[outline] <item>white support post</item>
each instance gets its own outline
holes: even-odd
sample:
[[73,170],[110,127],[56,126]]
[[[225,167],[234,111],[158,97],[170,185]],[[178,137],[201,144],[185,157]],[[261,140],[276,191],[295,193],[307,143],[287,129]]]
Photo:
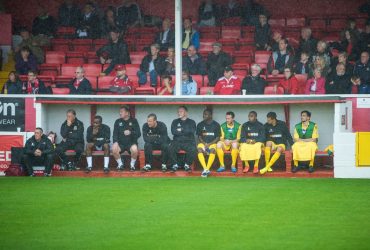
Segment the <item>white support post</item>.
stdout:
[[176,77],[176,81],[175,90],[176,96],[181,96],[181,92],[182,72],[182,0],[176,0],[175,3],[175,49]]

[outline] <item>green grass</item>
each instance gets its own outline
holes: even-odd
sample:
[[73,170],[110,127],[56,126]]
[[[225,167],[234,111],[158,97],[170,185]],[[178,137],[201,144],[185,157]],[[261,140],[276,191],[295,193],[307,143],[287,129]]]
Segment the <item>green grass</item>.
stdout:
[[206,179],[192,178],[148,179],[111,178],[0,178],[0,249],[160,249],[349,249],[370,249],[370,180],[316,179],[210,178]]

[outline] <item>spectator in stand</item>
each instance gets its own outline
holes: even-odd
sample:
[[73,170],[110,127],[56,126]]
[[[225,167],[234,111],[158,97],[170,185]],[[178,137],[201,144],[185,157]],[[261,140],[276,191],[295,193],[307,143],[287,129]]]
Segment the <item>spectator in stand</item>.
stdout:
[[95,10],[93,3],[89,2],[87,2],[84,7],[82,16],[80,17],[79,22],[77,29],[77,37],[80,38],[89,38],[94,39],[99,38],[101,33],[100,30],[100,19],[98,15]]
[[28,47],[32,53],[35,57],[38,63],[40,64],[44,63],[44,52],[41,46],[44,46],[49,44],[49,39],[45,39],[41,38],[38,36],[36,37],[31,35],[29,31],[25,28],[20,29],[20,36],[22,37],[22,41],[15,49],[15,53],[19,52],[21,48],[26,47]]
[[71,80],[68,84],[57,84],[56,87],[60,87],[69,88],[71,96],[72,95],[91,95],[92,93],[92,89],[91,84],[88,79],[86,79],[84,75],[85,71],[83,67],[77,67],[76,70],[75,74],[75,78]]
[[352,83],[351,82],[350,75],[346,74],[345,64],[343,63],[338,63],[336,67],[336,71],[333,71],[333,73],[329,75],[327,79],[326,80],[326,84],[325,88],[326,90],[326,94],[351,94]]
[[344,31],[340,45],[342,50],[347,52],[348,58],[348,60],[353,61],[359,60],[358,59],[360,55],[360,47],[358,39],[358,36],[354,35],[354,33],[347,29],[347,30]]
[[240,94],[241,86],[241,81],[238,77],[233,75],[233,70],[230,66],[226,66],[224,70],[224,76],[219,79],[218,80],[213,91],[215,95],[231,95]]
[[115,7],[109,5],[105,12],[105,14],[102,20],[101,25],[101,37],[104,38],[110,38],[110,31],[113,30],[118,30],[118,31],[122,30],[122,28],[119,24],[117,20],[116,11]]
[[314,75],[312,78],[308,79],[306,83],[305,94],[311,95],[318,94],[325,94],[325,77],[322,76],[322,70],[320,67],[316,67],[314,71]]
[[271,30],[270,26],[267,22],[267,18],[266,14],[262,13],[259,16],[259,22],[255,27],[255,36],[254,36],[256,48],[258,50],[268,50],[269,46],[269,42],[271,35]]
[[356,62],[354,69],[353,75],[354,75],[352,79],[351,80],[354,85],[358,87],[358,93],[361,94],[370,94],[370,69],[369,56],[369,52],[365,51],[361,53],[361,55],[360,60]]
[[286,39],[282,39],[279,43],[279,50],[273,52],[269,59],[267,67],[268,67],[268,73],[274,75],[282,74],[284,70],[285,67],[291,67],[292,65],[293,59],[293,55],[291,55],[287,49],[288,45],[288,43]]
[[17,73],[21,75],[23,75],[27,74],[27,72],[31,70],[36,72],[37,70],[37,63],[36,59],[33,55],[28,47],[23,47],[20,52],[16,55],[16,63],[15,68]]
[[[279,49],[279,44],[282,39],[284,39],[284,33],[283,31],[279,29],[275,29],[272,34],[272,38],[270,42],[270,45],[267,50],[278,51]],[[294,54],[294,50],[291,45],[290,46],[288,42],[288,44],[287,49],[290,54]]]
[[22,83],[19,78],[17,73],[14,71],[10,71],[8,75],[8,80],[5,82],[1,91],[1,94],[21,94],[22,92]]
[[360,41],[359,39],[361,51],[370,51],[370,24],[369,20],[366,24],[365,29],[360,35]]
[[311,56],[315,53],[315,52],[317,45],[317,41],[316,39],[312,37],[312,30],[308,27],[303,27],[301,31],[301,37],[297,51],[296,56],[297,59],[300,58],[301,53],[304,52],[308,52],[310,57]]
[[326,42],[321,40],[321,41],[318,42],[316,47],[316,51],[312,57],[313,62],[315,61],[316,57],[323,57],[325,62],[325,67],[330,67],[331,59],[332,56],[329,50],[328,45]]
[[189,71],[191,75],[205,75],[206,73],[206,65],[203,60],[201,56],[197,51],[197,50],[194,45],[190,45],[187,50],[187,55],[183,57],[183,69],[187,70]]
[[348,62],[348,58],[347,53],[342,51],[341,53],[340,51],[337,58],[333,58],[332,63],[331,72],[333,72],[335,71],[337,66],[339,63],[343,63],[345,65],[346,73],[347,75],[352,76],[353,74],[354,66],[350,63]]
[[166,51],[170,46],[174,47],[175,45],[175,31],[171,29],[171,22],[169,18],[165,18],[162,23],[162,32],[161,30],[158,34],[157,32],[154,43],[156,43],[160,45],[160,50],[162,51]]
[[136,86],[134,84],[128,77],[126,74],[126,69],[125,65],[121,64],[119,64],[115,66],[116,76],[111,82],[110,91],[114,93],[121,94],[134,94],[134,90]]
[[199,27],[204,26],[215,26],[219,24],[219,15],[220,17],[219,11],[219,7],[212,1],[214,0],[207,0],[203,2],[202,3],[198,10],[198,18],[199,22],[198,25]]
[[209,83],[210,86],[214,86],[219,78],[223,76],[224,72],[224,68],[227,66],[232,65],[232,59],[230,55],[229,54],[222,51],[222,44],[216,41],[213,45],[213,52],[209,53],[206,65],[207,67]]
[[22,93],[25,94],[49,94],[49,92],[45,85],[42,81],[37,78],[37,74],[36,71],[31,71],[31,70],[27,72],[28,79],[26,83],[25,81],[22,85]]
[[284,72],[284,79],[281,79],[278,85],[284,88],[284,93],[294,95],[299,94],[299,87],[297,78],[294,75],[291,68],[289,67],[285,67]]
[[175,51],[174,47],[170,46],[168,49],[167,54],[167,58],[165,60],[166,65],[165,68],[165,72],[163,73],[170,75],[175,75]]
[[41,7],[40,6],[39,12],[39,16],[38,16],[33,20],[32,29],[33,36],[42,35],[46,37],[52,37],[55,35],[56,29],[56,23],[55,19],[51,16],[50,16],[45,8]]
[[188,71],[184,69],[182,73],[182,83],[181,87],[182,89],[182,95],[196,95],[197,93],[197,82],[193,80],[191,76],[190,75],[189,71]]
[[150,46],[150,54],[149,54],[144,57],[140,66],[140,70],[138,71],[137,75],[139,78],[139,84],[142,85],[146,84],[147,80],[147,73],[149,73],[150,77],[150,83],[152,87],[156,87],[157,85],[157,79],[158,75],[162,75],[164,73],[166,65],[165,62],[164,58],[159,54],[160,49],[160,45],[155,43]]
[[348,31],[352,34],[350,35],[353,36],[355,40],[359,40],[360,36],[360,32],[357,28],[356,24],[356,20],[352,18],[349,18],[347,22],[346,28],[342,31],[341,32],[341,37],[346,37],[345,32]]
[[127,44],[123,41],[120,35],[120,33],[118,29],[112,29],[109,34],[110,36],[110,40],[109,44],[106,45],[101,48],[97,51],[97,55],[100,59],[101,64],[109,64],[109,65],[101,75],[109,75],[117,64],[131,64],[131,62]]
[[243,7],[242,6],[242,11],[241,16],[243,20],[242,19],[242,24],[245,25],[254,26],[258,24],[258,18],[260,13],[267,13],[264,7],[261,5],[257,3],[256,3],[252,0],[245,0],[245,3]]
[[124,4],[118,8],[118,20],[121,26],[126,28],[140,26],[142,22],[142,14],[139,6],[135,1],[127,0],[126,0]]
[[251,75],[244,78],[242,82],[242,93],[248,95],[263,95],[264,93],[264,89],[267,85],[267,83],[264,79],[260,77],[261,69],[260,65],[254,63],[251,67]]
[[295,74],[308,74],[310,69],[309,58],[309,52],[303,51],[301,53],[300,60],[295,64],[294,71]]
[[199,32],[192,28],[192,19],[190,18],[185,18],[183,22],[184,29],[183,34],[182,49],[185,50],[186,50],[190,47],[188,46],[193,46],[197,49],[199,48],[200,44],[200,37]]
[[221,8],[221,12],[224,19],[232,17],[240,17],[241,15],[241,7],[239,3],[237,1],[233,0],[229,0],[227,4],[222,6]]
[[309,77],[313,77],[314,76],[314,72],[316,68],[320,68],[321,70],[321,74],[324,78],[325,77],[331,72],[331,68],[326,65],[325,58],[324,56],[316,56],[313,62],[310,66],[310,70],[308,75]]
[[169,75],[164,75],[162,78],[162,85],[164,85],[165,86],[161,87],[158,93],[158,95],[172,95],[174,91],[174,86],[172,86],[172,77]]
[[81,17],[81,12],[79,8],[74,2],[73,0],[65,0],[63,4],[59,7],[58,14],[59,26],[68,27],[77,27],[79,20],[80,15]]

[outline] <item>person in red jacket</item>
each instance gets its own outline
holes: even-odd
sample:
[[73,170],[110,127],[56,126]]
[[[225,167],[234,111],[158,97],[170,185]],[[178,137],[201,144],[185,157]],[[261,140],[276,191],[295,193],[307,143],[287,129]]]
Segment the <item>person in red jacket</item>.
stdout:
[[226,66],[224,70],[224,77],[219,78],[215,86],[214,90],[214,94],[217,95],[233,95],[238,94],[240,93],[241,85],[241,80],[237,77],[233,75],[233,70],[230,66]]
[[126,69],[125,65],[121,64],[119,64],[115,66],[116,73],[116,77],[111,81],[110,85],[110,91],[118,94],[134,94],[134,90],[135,86],[133,82],[130,80],[126,74]]
[[291,95],[299,94],[299,90],[298,81],[296,77],[294,75],[291,68],[289,67],[285,67],[284,71],[284,75],[285,79],[281,79],[278,85],[284,88],[284,93],[287,94],[293,94]]
[[308,79],[306,83],[305,94],[325,94],[325,77],[322,77],[322,69],[318,67],[319,68],[315,68],[314,72],[314,76],[312,78]]

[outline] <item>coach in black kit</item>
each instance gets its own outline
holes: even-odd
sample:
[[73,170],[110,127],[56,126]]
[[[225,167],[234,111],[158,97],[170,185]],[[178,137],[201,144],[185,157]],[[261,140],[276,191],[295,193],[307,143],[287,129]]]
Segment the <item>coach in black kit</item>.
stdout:
[[157,120],[157,116],[154,114],[149,114],[147,118],[147,123],[144,124],[142,129],[143,137],[145,143],[144,145],[145,161],[145,165],[143,169],[145,171],[150,171],[151,169],[153,157],[152,152],[154,150],[161,150],[162,156],[162,170],[164,173],[167,169],[167,164],[169,152],[169,143],[170,141],[168,136],[167,129],[166,125],[162,122]]
[[24,150],[23,161],[27,168],[28,175],[34,176],[33,171],[33,166],[40,165],[45,166],[44,176],[51,176],[51,171],[54,160],[54,148],[51,142],[46,135],[43,134],[42,128],[36,128],[35,131],[34,136],[27,140]]
[[[84,150],[84,125],[81,121],[76,118],[76,111],[70,108],[67,112],[67,117],[66,121],[62,124],[61,128],[60,133],[63,138],[60,144],[57,145],[56,152],[60,158],[62,162],[62,166],[67,166],[68,170],[75,170],[76,166],[77,166],[82,154]],[[75,150],[76,153],[74,162],[69,161],[65,153],[68,150]]]
[[191,171],[190,165],[192,164],[196,156],[197,151],[196,146],[195,136],[196,128],[196,124],[194,120],[188,118],[188,109],[184,106],[180,106],[178,109],[178,114],[179,118],[174,120],[171,125],[171,131],[173,135],[173,140],[170,146],[170,155],[172,167],[172,172],[175,172],[178,168],[178,164],[177,154],[179,150],[183,150],[186,152],[184,169],[187,171]]
[[115,121],[113,133],[113,140],[112,153],[118,165],[117,170],[124,170],[124,165],[121,158],[121,152],[129,152],[131,156],[130,171],[135,171],[135,166],[138,155],[138,139],[141,135],[140,128],[137,119],[130,117],[130,111],[128,106],[124,105],[120,107],[120,118]]

